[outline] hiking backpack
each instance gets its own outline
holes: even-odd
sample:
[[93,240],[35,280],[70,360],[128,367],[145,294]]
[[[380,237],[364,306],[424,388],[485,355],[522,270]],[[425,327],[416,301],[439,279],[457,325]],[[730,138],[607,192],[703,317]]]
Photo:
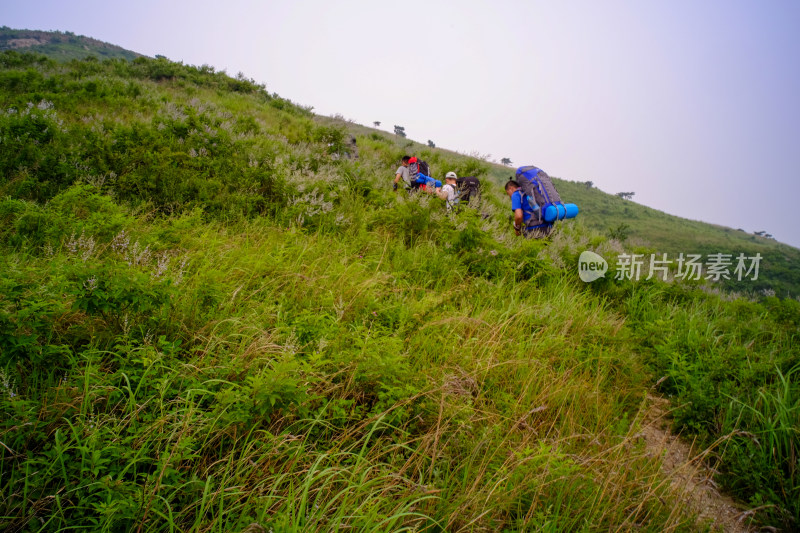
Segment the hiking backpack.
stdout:
[[408,172],[409,170],[409,178],[411,183],[410,188],[415,189],[420,187],[422,183],[417,182],[417,177],[421,174],[427,177],[431,177],[429,167],[426,162],[415,157],[412,157],[409,161]]
[[480,199],[480,181],[475,177],[470,176],[468,177],[456,178],[456,197],[459,202],[469,203],[471,198]]
[[412,181],[416,178],[418,174],[422,174],[428,177],[431,177],[429,167],[426,162],[415,157],[412,157],[409,161],[409,176],[411,177]]
[[534,166],[525,166],[517,168],[516,179],[520,186],[523,196],[523,201],[527,201],[534,209],[530,223],[536,227],[552,225],[555,220],[576,217],[579,208],[573,204],[564,204],[551,179],[544,171]]

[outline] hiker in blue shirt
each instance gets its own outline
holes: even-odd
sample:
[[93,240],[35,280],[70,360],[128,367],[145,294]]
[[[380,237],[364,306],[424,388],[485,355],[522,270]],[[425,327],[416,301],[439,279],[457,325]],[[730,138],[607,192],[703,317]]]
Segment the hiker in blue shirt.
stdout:
[[526,237],[543,237],[548,235],[552,228],[552,223],[546,223],[542,220],[539,207],[535,202],[535,200],[524,194],[518,182],[514,180],[509,180],[505,186],[505,190],[511,199],[511,208],[514,215],[514,228],[516,235],[523,235]]

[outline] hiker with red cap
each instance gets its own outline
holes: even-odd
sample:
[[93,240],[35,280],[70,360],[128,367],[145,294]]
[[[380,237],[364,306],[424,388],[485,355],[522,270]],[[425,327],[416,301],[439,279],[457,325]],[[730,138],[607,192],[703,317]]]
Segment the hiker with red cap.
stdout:
[[397,169],[392,190],[396,191],[401,180],[403,181],[407,190],[412,191],[420,189],[433,193],[435,189],[442,186],[441,182],[430,177],[428,164],[424,161],[420,160],[416,157],[408,156],[404,156],[401,161],[401,166]]

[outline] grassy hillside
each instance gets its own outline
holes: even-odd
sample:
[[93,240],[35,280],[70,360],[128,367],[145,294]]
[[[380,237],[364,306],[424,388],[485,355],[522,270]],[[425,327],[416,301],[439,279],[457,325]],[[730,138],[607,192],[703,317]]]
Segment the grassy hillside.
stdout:
[[[731,254],[734,259],[740,252],[750,257],[760,254],[762,258],[758,280],[743,283],[736,280],[720,280],[719,284],[727,290],[756,297],[766,294],[774,294],[781,298],[800,296],[800,250],[773,240],[729,228],[673,216],[589,187],[584,183],[557,178],[557,185],[566,199],[579,205],[581,212],[581,222],[594,230],[628,243],[631,251],[644,254],[667,253],[670,258],[677,258],[678,254],[700,254],[704,257],[717,253]],[[101,59],[115,58],[132,60],[142,55],[89,37],[67,33],[30,30],[16,30],[2,26],[0,30],[0,50],[32,51],[59,61],[97,57]],[[439,177],[447,171],[441,163],[446,161],[467,160],[461,167],[456,167],[460,175],[476,174],[496,185],[502,186],[514,173],[514,169],[462,156],[444,149],[431,149],[426,145],[339,120],[329,120],[328,124],[336,124],[360,136],[379,135],[398,150],[413,151],[432,161]]]
[[[0,515],[0,528],[10,531],[117,530],[210,531],[570,531],[585,530],[702,531],[707,529],[644,446],[641,430],[655,393],[671,398],[674,428],[696,441],[719,472],[718,481],[763,523],[791,530],[800,518],[800,479],[795,462],[800,445],[800,348],[796,341],[800,304],[791,298],[735,299],[703,283],[600,280],[586,286],[576,275],[577,256],[588,248],[611,259],[624,250],[618,241],[580,221],[563,223],[549,242],[515,240],[508,226],[508,201],[490,177],[479,206],[449,216],[437,198],[391,192],[391,176],[401,155],[414,150],[437,168],[500,178],[501,167],[332,119],[321,118],[247,79],[155,59],[55,62],[38,55],[7,52],[0,56]],[[350,133],[357,137],[359,160],[348,159]]]
[[643,253],[668,253],[670,258],[677,257],[681,252],[706,255],[718,253],[731,254],[734,258],[740,253],[750,256],[762,255],[759,279],[754,282],[738,283],[734,279],[723,283],[726,289],[743,293],[758,294],[775,294],[781,297],[800,297],[800,250],[774,240],[746,233],[739,230],[677,217],[595,189],[588,190],[583,183],[561,181],[558,186],[563,195],[575,201],[582,209],[582,217],[586,225],[614,236],[627,238],[627,244]]
[[[766,238],[730,228],[674,216],[636,203],[568,179],[554,177],[563,200],[578,204],[580,211],[579,223],[606,236],[623,242],[631,253],[643,254],[647,263],[651,254],[667,254],[668,260],[677,261],[679,254],[699,254],[704,260],[711,254],[730,254],[733,264],[740,253],[748,257],[761,256],[758,280],[720,279],[716,285],[727,291],[757,298],[765,295],[775,295],[781,298],[800,298],[800,249]],[[425,145],[391,135],[381,134],[396,147],[418,154],[432,164],[433,171],[439,177],[452,168],[445,162],[464,156],[441,148],[432,149]],[[470,158],[469,166],[452,167],[461,175],[477,175],[500,191],[505,183],[514,176],[516,167],[508,167]],[[376,135],[375,130],[352,124],[346,124],[349,130],[363,136]]]
[[0,30],[0,51],[10,50],[25,51],[42,54],[58,61],[67,61],[75,59],[81,59],[92,56],[102,59],[111,59],[116,58],[132,60],[142,55],[123,48],[88,37],[67,32],[28,30],[19,30],[3,26]]

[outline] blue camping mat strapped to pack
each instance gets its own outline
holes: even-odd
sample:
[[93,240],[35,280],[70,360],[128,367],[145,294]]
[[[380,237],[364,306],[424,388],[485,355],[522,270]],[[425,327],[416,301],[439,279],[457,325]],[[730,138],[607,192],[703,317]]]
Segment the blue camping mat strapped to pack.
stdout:
[[564,204],[550,177],[542,170],[534,166],[524,166],[518,168],[516,172],[516,180],[520,185],[523,195],[523,200],[529,202],[534,211],[532,219],[527,222],[529,226],[547,225],[566,218],[573,218],[579,213],[576,204]]

